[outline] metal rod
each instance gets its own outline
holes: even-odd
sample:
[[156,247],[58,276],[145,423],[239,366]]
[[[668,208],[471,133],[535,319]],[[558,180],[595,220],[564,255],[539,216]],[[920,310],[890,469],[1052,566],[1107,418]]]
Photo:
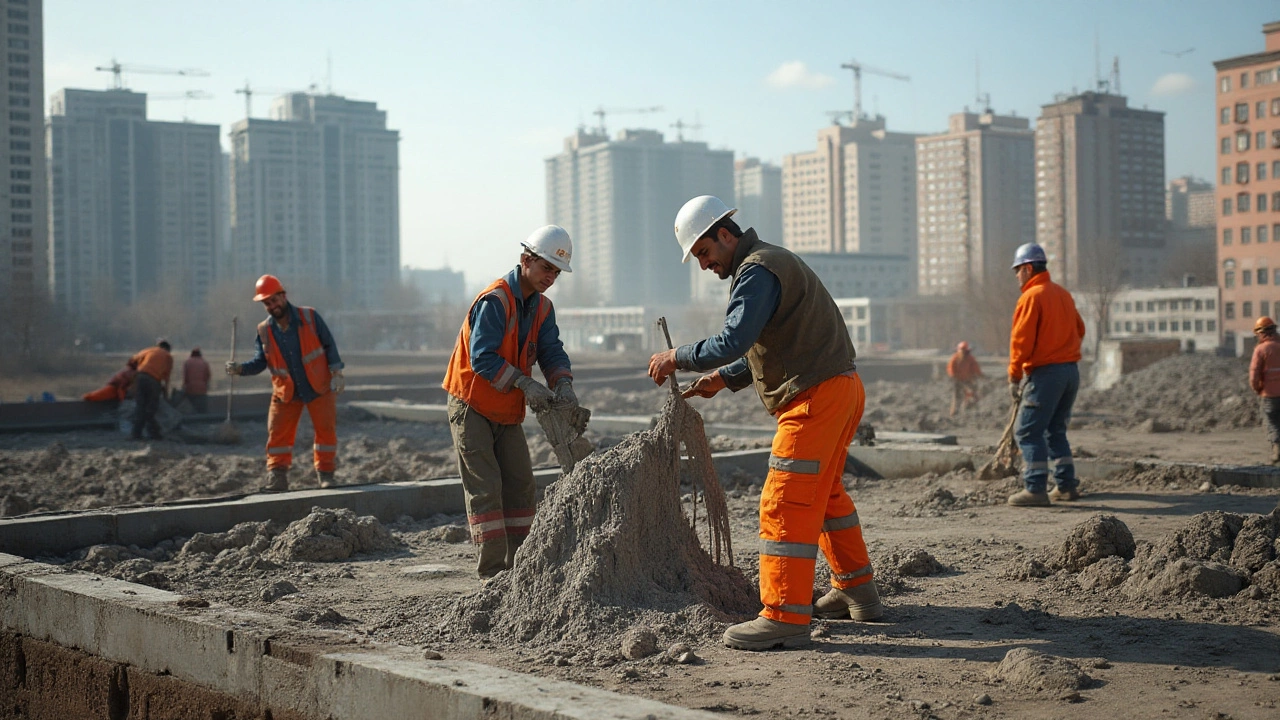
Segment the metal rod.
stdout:
[[[662,330],[668,349],[674,349],[665,316],[658,318],[657,323]],[[671,388],[673,396],[681,395],[674,371],[670,376]]]
[[[227,405],[226,422],[231,423],[232,401],[234,389],[235,375],[229,378],[227,393]],[[234,363],[235,359],[237,332],[238,316],[233,316],[230,360]]]

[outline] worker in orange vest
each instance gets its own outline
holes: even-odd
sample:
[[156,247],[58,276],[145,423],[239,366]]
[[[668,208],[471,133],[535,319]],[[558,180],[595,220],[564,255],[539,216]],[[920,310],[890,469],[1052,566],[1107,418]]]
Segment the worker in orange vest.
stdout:
[[[524,242],[519,264],[505,276],[494,281],[477,296],[463,322],[442,386],[449,392],[448,418],[457,456],[472,539],[478,547],[477,575],[484,580],[514,566],[515,553],[527,535],[535,513],[536,489],[527,442],[522,427],[526,405],[536,413],[551,407],[574,408],[579,404],[572,387],[571,364],[561,342],[551,301],[543,295],[562,272],[571,272],[572,243],[567,231],[551,224],[537,229]],[[536,359],[548,384],[543,385],[530,377]]]
[[288,490],[288,473],[292,463],[297,426],[304,409],[309,413],[315,433],[313,449],[315,470],[321,487],[333,487],[337,446],[336,425],[336,395],[344,390],[343,364],[331,333],[321,316],[314,308],[291,305],[281,281],[273,275],[263,275],[256,283],[254,301],[261,302],[270,315],[257,326],[256,355],[245,363],[227,362],[227,375],[253,375],[270,370],[273,389],[268,418],[267,462],[268,478],[262,489],[265,493]]
[[1274,464],[1280,464],[1280,339],[1277,335],[1277,326],[1275,321],[1266,315],[1257,319],[1253,330],[1257,343],[1252,354],[1249,373],[1249,382],[1252,389],[1259,395],[1263,417],[1271,447],[1270,461]]
[[[753,386],[777,425],[760,505],[760,597],[763,608],[756,619],[730,626],[722,639],[731,648],[753,651],[809,643],[811,616],[873,621],[884,614],[856,508],[842,481],[847,452],[865,407],[865,392],[854,363],[855,351],[841,313],[816,274],[792,251],[761,241],[754,229],[743,230],[730,218],[736,211],[714,196],[701,196],[688,201],[676,215],[675,232],[685,263],[692,257],[722,279],[733,278],[723,330],[715,336],[652,355],[648,375],[660,385],[676,370],[713,371],[698,378],[683,395],[710,397],[727,388],[734,392]],[[816,557],[822,551],[831,570],[831,590],[815,602],[813,588]]]
[[133,440],[141,440],[144,426],[151,438],[158,440],[162,439],[162,432],[156,417],[160,402],[167,396],[173,364],[171,353],[171,345],[162,337],[156,345],[139,352],[130,359],[129,364],[137,368],[135,379],[135,400],[136,406],[131,435]]
[[131,364],[126,366],[112,376],[105,386],[82,396],[82,400],[88,402],[97,402],[122,401],[126,398],[129,391],[134,382],[137,372],[136,367]]
[[947,366],[947,374],[951,378],[953,386],[953,393],[950,416],[954,417],[963,407],[976,405],[978,398],[977,379],[982,377],[980,365],[970,351],[970,347],[968,341],[961,341],[957,346],[956,351],[949,360]]

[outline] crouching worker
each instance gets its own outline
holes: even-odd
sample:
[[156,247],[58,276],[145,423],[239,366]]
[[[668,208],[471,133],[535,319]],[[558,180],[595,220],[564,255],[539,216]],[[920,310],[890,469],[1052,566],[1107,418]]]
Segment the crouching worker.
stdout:
[[[464,320],[442,384],[449,394],[448,418],[458,460],[472,540],[478,545],[477,575],[484,580],[513,567],[515,552],[527,535],[535,512],[536,492],[531,459],[522,426],[526,405],[535,413],[551,407],[574,407],[578,403],[572,388],[571,364],[561,342],[551,301],[543,295],[562,272],[571,272],[572,243],[566,231],[554,225],[537,229],[524,241],[519,263],[510,273],[492,283],[477,296]],[[535,359],[548,383],[544,386],[530,376]]]
[[137,374],[136,366],[131,362],[112,376],[105,386],[82,396],[82,400],[88,402],[99,402],[122,401],[126,398]]

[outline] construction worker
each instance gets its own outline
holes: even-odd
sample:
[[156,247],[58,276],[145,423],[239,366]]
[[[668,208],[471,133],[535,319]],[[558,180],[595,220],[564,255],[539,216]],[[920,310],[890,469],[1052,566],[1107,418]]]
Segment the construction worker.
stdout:
[[974,406],[979,399],[977,384],[977,379],[983,376],[979,363],[970,351],[970,347],[968,341],[961,341],[957,346],[956,350],[949,360],[947,366],[947,374],[952,379],[953,392],[950,416],[954,417],[964,406]]
[[257,326],[256,355],[245,363],[226,362],[227,375],[254,375],[269,369],[273,388],[268,417],[267,463],[268,479],[262,490],[267,493],[288,490],[288,473],[292,463],[297,425],[305,408],[314,428],[314,464],[320,487],[333,487],[337,446],[336,425],[336,395],[344,390],[343,364],[331,333],[320,314],[314,308],[291,305],[280,279],[264,274],[256,283],[254,301],[261,302],[270,315]]
[[1271,444],[1271,463],[1280,465],[1280,339],[1277,335],[1277,324],[1272,318],[1264,316],[1256,320],[1253,331],[1257,341],[1252,356],[1249,374],[1250,387],[1260,396],[1261,409],[1265,420],[1268,438]]
[[[571,364],[561,342],[552,303],[544,295],[562,272],[571,272],[572,242],[566,230],[552,224],[535,230],[523,243],[519,264],[503,277],[496,279],[475,298],[462,325],[442,385],[449,392],[448,417],[461,476],[472,541],[478,546],[476,573],[483,580],[514,566],[514,554],[527,535],[535,513],[536,491],[531,459],[522,426],[526,406],[535,413],[553,407],[571,408],[578,405],[572,386]],[[530,377],[535,359],[548,383],[544,385]]]
[[[1008,504],[1014,506],[1049,506],[1051,501],[1075,501],[1081,496],[1066,432],[1079,384],[1078,366],[1085,327],[1069,292],[1051,280],[1043,247],[1028,242],[1016,250],[1012,267],[1021,286],[1021,294],[1013,315],[1008,373],[1011,398],[1020,405],[1015,427],[1015,438],[1022,452],[1024,489],[1008,498]],[[1045,492],[1052,462],[1055,487],[1052,492]]]
[[112,376],[105,386],[82,396],[82,400],[88,402],[95,402],[124,401],[137,375],[137,368],[132,364],[128,364]]
[[141,440],[144,426],[152,439],[158,440],[163,439],[161,429],[156,418],[162,398],[167,397],[173,362],[170,352],[172,346],[162,337],[155,346],[142,350],[130,359],[129,364],[137,368],[135,379],[135,412],[131,435],[133,440]]
[[202,414],[208,412],[208,389],[211,378],[211,371],[209,365],[203,358],[200,347],[194,347],[191,352],[183,367],[183,394],[191,403],[194,410]]
[[[726,388],[736,392],[752,385],[777,424],[766,482],[760,501],[760,593],[763,609],[756,619],[729,627],[722,639],[731,648],[758,650],[807,644],[812,616],[874,621],[883,613],[856,509],[842,482],[847,450],[864,411],[865,394],[854,364],[855,352],[841,313],[815,273],[790,251],[761,241],[753,229],[742,231],[730,217],[737,211],[709,194],[689,200],[676,215],[675,232],[685,262],[696,257],[701,269],[733,281],[724,326],[718,335],[651,356],[648,375],[659,385],[676,370],[707,371],[683,395],[711,397]],[[813,587],[816,557],[821,548],[830,566],[832,590],[814,603]]]

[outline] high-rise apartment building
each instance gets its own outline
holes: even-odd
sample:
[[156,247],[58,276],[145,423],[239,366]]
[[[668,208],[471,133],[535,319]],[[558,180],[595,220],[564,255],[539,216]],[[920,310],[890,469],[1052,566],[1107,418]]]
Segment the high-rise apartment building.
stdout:
[[101,91],[65,89],[52,96],[48,123],[50,182],[50,239],[53,293],[60,306],[80,318],[109,303],[130,304],[166,289],[177,290],[193,304],[201,301],[215,280],[219,222],[217,179],[221,152],[218,126],[190,123],[154,122],[146,120],[146,95],[121,89]]
[[1173,229],[1202,228],[1216,226],[1216,192],[1213,184],[1190,176],[1185,176],[1170,180],[1166,194],[1166,218]]
[[730,203],[734,200],[734,162],[732,150],[711,150],[706,143],[687,141],[666,142],[662,134],[652,130],[622,130],[613,141],[603,135],[581,130],[565,140],[563,153],[546,159],[547,221],[565,227],[574,241],[573,273],[561,276],[561,301],[567,305],[602,306],[631,305],[680,305],[690,300],[690,266],[681,264],[680,252],[673,233],[675,215],[686,201],[698,195],[713,194]]
[[234,124],[231,130],[231,213],[233,260],[237,277],[247,280],[268,272],[280,276],[285,283],[321,283],[339,292],[347,308],[381,308],[387,284],[398,282],[400,270],[398,159],[398,131],[387,129],[386,114],[372,102],[353,101],[339,96],[292,93],[275,99],[270,120],[247,118]]
[[7,152],[0,154],[0,173],[4,174],[0,192],[4,207],[0,215],[0,319],[0,342],[9,342],[9,331],[21,332],[17,325],[29,323],[38,303],[48,296],[47,193],[43,107],[43,69],[42,0],[0,0],[4,21],[0,26],[0,35],[4,48],[7,91],[0,95],[0,127],[8,144]]
[[1102,92],[1086,92],[1044,105],[1036,127],[1036,237],[1050,258],[1051,267],[1069,288],[1087,289],[1100,283],[1111,285],[1119,283],[1133,287],[1151,286],[1161,281],[1168,258],[1165,229],[1164,164],[1164,118],[1161,112],[1130,108],[1125,97]]
[[1250,335],[1256,316],[1274,314],[1280,302],[1280,173],[1280,21],[1264,24],[1265,48],[1262,52],[1216,61],[1216,150],[1219,168],[1218,186],[1217,247],[1219,282],[1222,292],[1222,322],[1225,344],[1240,347]]
[[745,158],[734,163],[734,199],[738,211],[735,217],[741,227],[754,227],[761,239],[774,244],[782,244],[782,172],[779,166],[753,158]]
[[916,194],[916,134],[887,132],[883,116],[858,119],[852,126],[834,125],[819,130],[816,151],[785,156],[782,168],[783,218],[783,243],[795,252],[859,252],[908,256],[915,262],[917,247]]
[[917,138],[918,289],[921,295],[965,295],[981,291],[990,282],[1008,283],[1011,258],[1018,245],[1035,241],[1034,136],[1028,118],[964,112],[950,116],[948,132]]

